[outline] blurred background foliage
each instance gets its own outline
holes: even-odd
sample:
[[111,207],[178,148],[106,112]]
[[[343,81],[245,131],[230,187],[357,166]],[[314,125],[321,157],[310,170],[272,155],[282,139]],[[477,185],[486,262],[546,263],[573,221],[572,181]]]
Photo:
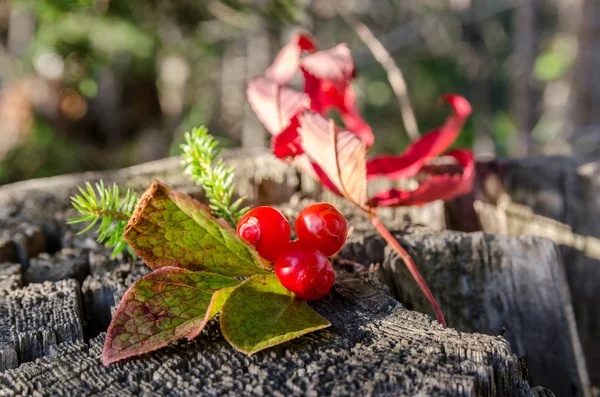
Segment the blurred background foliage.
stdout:
[[224,146],[268,146],[268,137],[245,100],[246,81],[263,71],[295,31],[309,31],[324,49],[341,42],[349,43],[358,70],[355,87],[362,112],[377,136],[372,152],[400,152],[408,142],[396,98],[384,70],[341,14],[353,15],[371,29],[402,70],[421,133],[440,125],[448,113],[436,100],[444,92],[457,92],[469,98],[475,111],[456,145],[473,147],[478,156],[522,156],[531,154],[571,153],[598,158],[600,142],[596,119],[597,61],[594,37],[600,37],[593,11],[600,8],[593,0],[209,0],[0,0],[0,184],[31,178],[92,169],[118,168],[175,154],[185,131],[204,123]]

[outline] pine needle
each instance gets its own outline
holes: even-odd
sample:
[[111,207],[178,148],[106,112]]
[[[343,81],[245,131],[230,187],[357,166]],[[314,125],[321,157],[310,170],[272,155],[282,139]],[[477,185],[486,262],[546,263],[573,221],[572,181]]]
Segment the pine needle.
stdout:
[[97,225],[96,233],[98,234],[97,241],[105,245],[113,248],[112,256],[114,257],[121,253],[126,249],[133,255],[134,253],[128,245],[123,236],[126,225],[133,212],[138,200],[136,193],[132,190],[128,189],[124,198],[121,200],[119,188],[114,183],[112,187],[105,187],[104,182],[95,183],[95,188],[88,182],[85,183],[85,188],[79,187],[80,194],[71,197],[72,206],[82,215],[80,217],[72,218],[67,221],[68,224],[87,223],[89,224],[77,234],[86,233]]
[[209,134],[207,129],[203,126],[185,133],[185,143],[181,145],[183,161],[185,168],[184,173],[190,176],[193,181],[202,187],[209,202],[209,206],[214,216],[225,220],[234,228],[240,218],[250,207],[241,207],[245,199],[243,196],[232,203],[234,171],[232,167],[226,165],[219,156],[221,150],[218,146],[218,142]]

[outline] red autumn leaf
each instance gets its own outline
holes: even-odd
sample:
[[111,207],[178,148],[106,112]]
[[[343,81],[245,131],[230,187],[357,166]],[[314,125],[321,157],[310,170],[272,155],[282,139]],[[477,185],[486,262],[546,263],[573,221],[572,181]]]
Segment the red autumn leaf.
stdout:
[[311,161],[310,164],[314,173],[316,180],[320,181],[321,185],[336,194],[340,196],[344,196],[338,189],[334,183],[317,163]]
[[[300,68],[305,75],[311,76],[319,80],[327,83],[328,89],[323,93],[338,93],[343,95],[346,87],[353,78],[354,72],[354,65],[350,50],[346,44],[340,44],[333,48],[316,52],[305,57],[300,60]],[[332,87],[335,91],[329,91]]]
[[304,155],[304,149],[302,146],[302,140],[298,132],[299,124],[299,115],[293,117],[290,123],[280,134],[273,136],[271,145],[273,154],[277,157],[282,159],[287,158],[293,158],[295,166],[320,182],[322,186],[328,189],[334,193],[343,196],[319,165]]
[[[469,193],[472,189],[474,177],[474,167],[475,163],[473,153],[467,150],[455,150],[448,153],[447,155],[454,158],[463,169],[462,174],[450,174],[432,175],[414,191],[407,191],[399,189],[392,189],[379,193],[370,199],[370,204],[374,206],[398,206],[421,205],[437,200],[449,200],[457,196]],[[427,166],[427,172],[435,174],[437,166]]]
[[285,86],[280,86],[274,81],[262,76],[258,76],[249,82],[247,90],[247,96],[250,104],[259,119],[272,135],[278,135],[290,122],[298,113],[309,106],[310,102],[309,97],[305,94]]
[[[350,84],[354,76],[354,65],[349,49],[343,44],[329,50],[316,52],[300,59],[303,50],[314,51],[314,44],[301,43],[296,36],[280,53],[271,67],[265,72],[266,81],[248,88],[249,99],[258,116],[273,135],[272,148],[276,156],[282,158],[293,158],[296,166],[316,179],[325,187],[346,198],[365,212],[379,232],[401,257],[432,306],[441,324],[445,326],[443,315],[439,306],[411,258],[376,216],[370,205],[402,205],[419,204],[438,199],[447,199],[470,191],[473,182],[474,162],[472,153],[465,151],[455,151],[450,153],[463,167],[463,173],[458,175],[438,174],[441,168],[433,166],[424,167],[430,159],[443,153],[455,140],[471,110],[469,103],[461,96],[449,95],[442,97],[453,108],[453,114],[442,127],[432,132],[413,144],[401,156],[385,156],[366,162],[366,149],[372,145],[374,138],[370,126],[364,121],[357,108],[354,93]],[[395,189],[380,193],[367,203],[366,191],[367,179],[383,176],[392,179],[407,178],[415,175],[420,171],[429,175],[428,180],[412,193]],[[280,90],[289,87],[279,87],[288,84],[297,68],[301,68],[305,81],[304,92],[308,99],[308,105],[295,93],[295,101],[288,100],[284,106]],[[345,129],[336,126],[326,113],[331,109],[339,110]],[[290,110],[284,115],[283,108]]]
[[441,154],[454,142],[461,130],[467,117],[471,112],[471,108],[467,100],[461,96],[451,94],[447,94],[442,98],[452,107],[453,113],[441,128],[434,130],[427,134],[417,141],[412,144],[399,156],[382,156],[371,159],[367,162],[367,175],[368,179],[372,179],[382,176],[394,180],[408,178],[416,175],[427,161]]
[[271,144],[272,151],[275,156],[281,159],[295,157],[304,153],[300,136],[298,132],[299,123],[297,114],[290,121],[290,123],[278,134],[272,137]]
[[[350,84],[354,74],[354,66],[350,52],[346,45],[342,44],[328,50],[316,52],[314,42],[310,36],[296,35],[279,53],[270,67],[265,71],[265,75],[257,77],[250,82],[247,93],[249,102],[260,120],[273,136],[272,141],[273,153],[280,158],[287,158],[302,154],[301,140],[297,132],[297,116],[301,110],[309,108],[323,116],[331,108],[338,109],[348,130],[363,139],[369,148],[373,143],[374,138],[371,128],[362,118],[356,106],[355,96]],[[301,69],[305,78],[304,95],[287,86],[298,69]],[[312,53],[304,58],[299,58],[303,52]]]
[[[298,133],[299,122],[297,118],[299,114],[296,114],[290,121],[288,125],[278,134],[273,136],[271,142],[272,151],[275,156],[281,159],[293,157],[304,153],[302,146],[302,141]],[[374,136],[370,127],[362,118],[358,110],[352,107],[350,111],[341,115],[342,119],[346,126],[347,130],[353,133],[364,141],[367,148],[373,144],[374,140]]]
[[312,37],[306,35],[298,34],[293,36],[289,43],[283,47],[269,68],[265,72],[265,76],[280,86],[287,85],[291,80],[299,68],[300,56],[303,52],[313,53],[316,49],[315,44]]
[[340,196],[344,196],[338,190],[334,183],[330,180],[326,173],[322,170],[320,166],[309,158],[306,154],[305,154],[294,157],[293,163],[297,168],[317,181],[325,188]]
[[300,125],[299,132],[305,152],[316,165],[314,170],[323,185],[332,184],[337,191],[359,207],[363,207],[367,200],[366,191],[366,147],[364,142],[354,134],[335,126],[332,120],[327,120],[314,112],[306,111],[299,117]]
[[341,113],[342,120],[347,129],[363,140],[368,148],[372,146],[374,142],[374,135],[370,126],[363,119],[355,103],[355,96],[352,87],[348,86],[346,89],[345,100],[345,111]]
[[[344,93],[327,107],[335,106],[341,110],[344,122],[369,145],[373,143],[373,135],[369,126],[365,123],[355,106],[355,97],[349,84],[354,72],[354,67],[349,49],[344,45],[340,45],[330,50],[318,52],[301,59],[298,58],[304,49],[312,50],[307,46],[302,48],[302,41],[297,36],[281,50],[273,64],[266,72],[264,77],[255,78],[248,86],[248,98],[259,118],[272,134],[272,151],[279,158],[296,158],[296,165],[320,181],[327,188],[338,194],[339,190],[317,163],[302,157],[295,157],[304,153],[301,136],[298,134],[299,116],[303,109],[311,107],[321,107],[316,105],[326,98],[327,92],[320,93],[310,89],[311,82],[323,87],[330,87],[329,94]],[[310,96],[306,97],[288,87],[279,87],[278,84],[289,82],[290,74],[284,79],[278,71],[284,70],[291,71],[290,67],[282,67],[283,65],[301,65],[307,79],[305,91],[313,93],[314,97],[307,101]],[[322,108],[323,112],[328,109]],[[278,104],[279,99],[282,103]]]
[[[274,155],[280,159],[293,158],[304,153],[302,145],[302,140],[298,132],[299,125],[298,114],[291,119],[289,124],[279,134],[272,137],[271,144],[271,148]],[[369,126],[360,116],[357,110],[342,116],[348,130],[352,132],[364,141],[367,148],[373,143],[373,135]]]
[[331,49],[317,52],[303,58],[299,64],[305,79],[305,91],[311,99],[311,110],[323,115],[330,109],[334,108],[339,110],[347,129],[361,138],[369,148],[374,143],[374,137],[371,128],[362,118],[356,107],[354,92],[350,84],[354,76],[354,66],[350,51],[345,44],[341,44]]
[[440,99],[447,102],[451,107],[457,118],[464,120],[469,117],[472,112],[472,108],[468,101],[463,97],[459,95],[448,93],[450,94],[444,94]]

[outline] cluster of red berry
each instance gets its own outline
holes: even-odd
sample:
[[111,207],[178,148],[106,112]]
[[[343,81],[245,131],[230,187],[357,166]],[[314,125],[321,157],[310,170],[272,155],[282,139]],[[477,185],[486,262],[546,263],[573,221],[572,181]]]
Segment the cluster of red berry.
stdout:
[[348,227],[344,217],[333,205],[326,203],[317,203],[308,206],[300,212],[295,222],[294,227],[298,240],[290,241],[291,232],[290,225],[286,217],[279,211],[272,207],[266,206],[257,207],[251,210],[242,217],[237,226],[237,234],[254,246],[261,257],[275,263],[275,273],[283,286],[304,300],[315,300],[324,297],[330,290],[333,284],[335,276],[334,270],[327,256],[331,256],[340,250],[346,241]]

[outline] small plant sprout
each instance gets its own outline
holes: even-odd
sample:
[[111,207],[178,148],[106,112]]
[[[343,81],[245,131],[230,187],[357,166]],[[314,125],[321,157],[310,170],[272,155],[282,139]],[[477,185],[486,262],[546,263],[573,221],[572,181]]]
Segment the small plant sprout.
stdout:
[[85,188],[79,187],[80,194],[71,197],[72,206],[82,215],[80,217],[72,218],[67,221],[67,224],[90,223],[77,234],[85,233],[97,225],[97,241],[113,248],[112,254],[113,258],[127,249],[132,255],[133,252],[123,237],[125,227],[132,214],[138,199],[136,193],[130,189],[127,190],[124,198],[120,196],[120,191],[115,183],[110,187],[105,187],[103,180],[95,184],[95,188],[88,182],[85,183]]
[[209,206],[214,216],[223,219],[233,227],[235,227],[240,217],[249,210],[249,207],[241,207],[246,197],[239,198],[232,203],[234,190],[233,184],[234,172],[232,167],[226,165],[222,159],[218,157],[221,151],[219,144],[208,132],[207,128],[202,126],[184,134],[185,143],[181,145],[183,160],[185,167],[184,173],[189,176],[195,182],[202,187],[209,202]]

